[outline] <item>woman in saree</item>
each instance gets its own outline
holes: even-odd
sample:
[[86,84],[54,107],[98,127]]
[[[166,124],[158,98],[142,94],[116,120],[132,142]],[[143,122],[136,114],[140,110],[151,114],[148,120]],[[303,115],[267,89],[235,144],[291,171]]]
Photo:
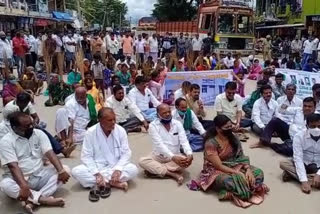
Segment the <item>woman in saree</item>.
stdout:
[[16,78],[13,74],[9,74],[7,78],[5,79],[2,92],[3,103],[3,107],[4,106],[11,101],[15,99],[18,94],[24,91],[20,84],[19,83]]
[[60,79],[59,75],[55,74],[51,74],[50,82],[48,86],[48,91],[49,99],[45,102],[45,106],[48,107],[54,106],[57,105],[63,105],[66,103],[64,102],[67,97],[73,93],[73,90],[71,86],[63,82],[63,80],[60,80]]
[[270,189],[263,183],[264,179],[264,175],[262,170],[251,165],[248,157],[244,155],[240,142],[234,135],[232,131],[233,126],[231,121],[226,115],[218,115],[214,120],[215,127],[208,130],[205,138],[204,165],[198,181],[192,183],[191,188],[195,186],[205,191],[209,190],[210,188],[218,192],[219,200],[229,200],[233,201],[235,205],[245,208],[255,204],[257,205],[263,202],[264,196]]

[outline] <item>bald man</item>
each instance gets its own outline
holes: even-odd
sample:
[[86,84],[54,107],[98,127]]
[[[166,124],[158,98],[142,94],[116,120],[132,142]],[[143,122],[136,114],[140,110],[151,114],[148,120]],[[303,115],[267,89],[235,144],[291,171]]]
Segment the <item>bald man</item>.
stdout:
[[97,201],[100,197],[104,198],[110,196],[110,190],[111,186],[122,189],[126,191],[128,190],[128,181],[136,177],[138,170],[134,164],[130,163],[131,151],[129,147],[127,134],[124,128],[116,124],[116,117],[114,111],[110,108],[103,107],[98,114],[98,119],[99,123],[89,129],[85,134],[81,155],[82,164],[72,169],[72,176],[85,188],[92,188],[89,195],[89,199],[92,201]]
[[[152,122],[149,127],[149,134],[152,139],[153,151],[149,156],[141,158],[139,162],[140,167],[144,168],[146,176],[155,177],[163,177],[167,176],[171,177],[177,181],[180,186],[183,182],[184,178],[182,174],[182,170],[190,166],[192,162],[193,158],[192,154],[192,150],[189,144],[184,128],[180,122],[172,118],[170,107],[166,104],[160,104],[157,108],[157,119]],[[179,152],[182,147],[183,153]]]
[[56,114],[56,118],[55,127],[57,134],[61,139],[63,141],[68,145],[72,145],[74,143],[78,144],[82,143],[86,129],[91,126],[97,123],[97,114],[94,100],[91,95],[89,95],[84,87],[77,87],[75,91],[75,95],[68,100],[63,108],[58,109]]

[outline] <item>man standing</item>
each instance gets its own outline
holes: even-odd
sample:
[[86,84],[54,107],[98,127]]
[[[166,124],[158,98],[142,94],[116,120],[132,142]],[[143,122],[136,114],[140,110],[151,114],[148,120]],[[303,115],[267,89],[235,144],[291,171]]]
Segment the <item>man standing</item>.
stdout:
[[[261,88],[261,93],[262,97],[257,100],[254,104],[252,111],[252,119],[253,123],[252,130],[255,133],[259,136],[261,135],[263,131],[267,124],[268,124],[275,114],[276,110],[278,107],[278,103],[274,100],[272,98],[272,89],[270,85],[263,85]],[[251,148],[256,148],[258,144],[259,145],[262,145],[259,143],[257,144],[252,146]]]
[[213,44],[213,40],[211,36],[211,35],[210,31],[207,35],[207,37],[203,39],[203,55],[206,56],[209,54],[211,54],[211,48]]
[[177,53],[180,60],[182,58],[185,57],[186,47],[186,43],[183,33],[180,33],[180,36],[177,40]]
[[[182,170],[189,167],[193,161],[192,151],[189,144],[183,127],[181,123],[173,119],[172,118],[170,107],[166,104],[162,104],[157,107],[157,112],[158,118],[150,124],[149,133],[152,139],[153,149],[152,153],[149,156],[140,158],[139,164],[141,168],[145,170],[146,175],[155,177],[153,176],[162,177],[167,176],[171,177],[176,180],[180,186],[183,182],[184,178],[181,171]],[[179,152],[182,147],[183,153]]]
[[289,160],[281,162],[279,167],[284,171],[282,177],[283,181],[288,181],[292,179],[298,180],[301,184],[301,189],[303,193],[310,194],[312,187],[320,189],[320,114],[313,114],[307,117],[307,130],[303,130],[296,134],[293,140],[293,161]]
[[120,46],[117,39],[116,38],[114,34],[115,33],[111,33],[110,41],[108,42],[108,46],[107,48],[115,59],[118,60],[119,58],[119,54],[118,56],[119,50],[119,46]]
[[308,40],[306,40],[303,44],[304,51],[303,53],[302,66],[303,66],[307,63],[308,59],[312,57],[313,49],[313,43],[314,45],[312,38],[312,36],[309,36]]
[[17,32],[15,37],[12,39],[13,51],[16,58],[17,70],[19,78],[20,78],[24,71],[25,61],[25,55],[29,48],[28,45],[21,34],[21,32]]
[[[53,64],[53,58],[55,54],[57,48],[57,44],[55,39],[52,36],[52,32],[48,32],[47,37],[47,38],[44,43],[44,54],[45,54],[44,56],[49,58],[50,59],[52,64]],[[63,73],[58,73],[62,76]],[[50,68],[45,68],[48,69],[52,69],[52,67]],[[51,72],[52,72],[52,70],[48,71]]]
[[6,35],[3,31],[0,31],[0,66],[2,74],[4,75],[3,70],[5,67],[5,63],[4,59],[6,58],[8,65],[9,69],[11,70],[13,67],[13,51],[10,42],[7,40]]
[[61,79],[64,72],[64,52],[63,37],[63,33],[60,31],[58,31],[55,36],[54,39],[56,43],[56,49],[54,54],[57,60],[57,67],[58,73],[61,77]]
[[66,68],[66,72],[70,72],[71,69],[74,69],[75,62],[75,58],[76,46],[77,44],[75,40],[71,31],[69,31],[67,36],[65,37],[64,42],[65,50]]
[[190,145],[193,152],[196,152],[203,151],[204,147],[204,143],[203,138],[206,132],[193,111],[189,108],[188,108],[186,100],[183,98],[178,98],[175,102],[175,110],[173,110],[172,114],[174,119],[180,122],[183,126],[187,136]]
[[125,56],[129,56],[131,57],[133,53],[133,39],[130,34],[130,32],[126,32],[126,34],[122,41],[123,42],[122,46],[123,48],[123,55]]
[[197,57],[198,57],[200,52],[202,48],[203,42],[199,37],[199,34],[196,34],[195,38],[193,38],[192,42],[193,58],[193,63]]
[[71,145],[74,143],[81,143],[83,140],[85,132],[87,128],[93,125],[97,122],[97,115],[94,101],[91,95],[87,95],[87,90],[83,87],[78,87],[75,91],[75,95],[69,99],[66,103],[64,108],[57,109],[56,115],[55,128],[57,133],[61,140],[65,141],[67,145]]
[[159,50],[158,43],[157,35],[155,34],[153,34],[152,37],[150,37],[148,41],[150,48],[150,52],[149,56],[151,56],[153,60],[154,63],[156,63],[158,58],[158,54]]
[[281,58],[283,58],[281,59],[286,58],[288,61],[290,52],[291,44],[288,37],[286,37],[284,41],[282,41],[281,46],[282,50],[282,54]]
[[134,54],[136,54],[136,58],[137,68],[140,69],[141,69],[144,62],[145,45],[145,41],[140,34],[139,36],[138,34],[138,38],[135,42],[134,50]]
[[81,44],[82,50],[84,54],[84,58],[88,59],[91,63],[92,59],[91,48],[91,43],[88,37],[88,36],[87,32],[84,32],[83,35],[83,39],[81,40]]
[[[131,89],[128,95],[129,98],[140,110],[146,121],[151,122],[157,118],[156,107],[160,105],[161,104],[147,87],[148,85],[148,81],[142,76],[138,76],[135,80],[135,88]],[[152,103],[153,107],[154,108],[150,108],[149,104]]]
[[263,52],[263,59],[264,61],[268,60],[271,61],[271,49],[272,45],[271,36],[269,35],[267,35],[265,39],[262,40]]
[[[147,131],[149,126],[148,122],[144,119],[144,118],[140,110],[129,98],[125,97],[124,89],[121,85],[117,85],[113,87],[113,95],[107,99],[106,104],[106,106],[112,108],[116,115],[116,123],[123,127],[127,132],[141,132],[141,127],[142,123]],[[132,118],[131,115],[135,115]]]
[[110,196],[111,192],[111,186],[128,191],[128,181],[133,179],[138,173],[138,169],[134,164],[130,163],[131,153],[129,146],[127,134],[125,130],[119,125],[115,124],[116,120],[115,114],[111,108],[101,108],[98,114],[99,123],[92,127],[86,132],[81,153],[81,158],[82,164],[72,169],[72,176],[85,188],[91,188],[89,195],[89,200],[94,201],[98,201],[100,197],[105,198]]
[[91,47],[92,55],[97,54],[95,53],[101,54],[101,48],[103,44],[103,42],[101,38],[100,39],[99,34],[98,32],[94,32],[94,35],[92,39],[91,40]]
[[169,33],[167,32],[162,41],[162,51],[161,58],[164,58],[166,54],[171,52],[171,47],[172,47],[171,43],[171,39],[169,37]]
[[[53,195],[60,186],[68,181],[70,177],[68,173],[69,169],[67,166],[63,166],[52,150],[48,137],[40,130],[34,129],[32,118],[27,114],[20,112],[16,112],[10,119],[11,131],[1,139],[0,146],[1,147],[0,156],[1,163],[4,169],[4,177],[0,184],[1,189],[7,196],[20,201],[25,202],[25,208],[27,212],[32,213],[35,205],[41,205],[63,207],[65,203],[64,198],[54,198]],[[44,167],[43,160],[44,156],[50,161],[53,166]]]
[[302,44],[301,40],[300,40],[298,35],[296,35],[295,39],[292,41],[291,46],[291,52],[294,58],[295,61],[298,58],[300,58],[300,56],[302,48]]
[[37,46],[35,37],[32,34],[31,35],[29,30],[27,30],[25,35],[25,39],[29,47],[30,48],[28,53],[30,53],[30,58],[31,59],[27,60],[27,67],[30,66],[35,67],[35,66],[37,59],[36,48]]

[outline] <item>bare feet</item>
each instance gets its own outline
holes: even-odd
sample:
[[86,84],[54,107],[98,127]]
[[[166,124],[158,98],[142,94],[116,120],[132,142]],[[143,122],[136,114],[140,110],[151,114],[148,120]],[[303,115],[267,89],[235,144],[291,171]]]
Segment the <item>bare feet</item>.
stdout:
[[124,190],[126,193],[128,190],[128,183],[126,182],[110,182],[110,185],[117,188]]
[[180,185],[182,185],[184,178],[182,175],[182,174],[177,173],[173,172],[167,172],[167,175],[175,179],[180,187]]
[[254,144],[250,146],[251,149],[260,148],[264,147],[264,146],[259,140],[259,142]]
[[62,152],[62,154],[66,157],[64,158],[69,158],[72,152],[75,150],[76,146],[75,144],[68,147],[65,147]]
[[63,207],[65,204],[65,200],[62,198],[46,197],[41,196],[39,199],[39,203],[42,205],[50,206],[59,207]]
[[26,212],[30,214],[34,214],[33,208],[34,210],[34,205],[30,202],[23,202],[23,206]]

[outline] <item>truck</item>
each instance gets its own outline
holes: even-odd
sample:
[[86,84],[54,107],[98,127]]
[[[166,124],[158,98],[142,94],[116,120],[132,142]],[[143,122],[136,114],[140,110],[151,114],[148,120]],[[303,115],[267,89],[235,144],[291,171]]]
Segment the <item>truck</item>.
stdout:
[[243,55],[249,55],[254,54],[254,46],[255,42],[254,29],[254,13],[249,1],[251,0],[204,0],[204,3],[201,3],[198,12],[197,18],[193,21],[177,22],[157,22],[156,27],[157,34],[164,36],[167,32],[177,36],[181,33],[192,35],[199,34],[200,38],[205,38],[209,32],[210,32],[214,41],[213,51],[221,55],[225,55],[230,52],[234,54],[239,53]]

